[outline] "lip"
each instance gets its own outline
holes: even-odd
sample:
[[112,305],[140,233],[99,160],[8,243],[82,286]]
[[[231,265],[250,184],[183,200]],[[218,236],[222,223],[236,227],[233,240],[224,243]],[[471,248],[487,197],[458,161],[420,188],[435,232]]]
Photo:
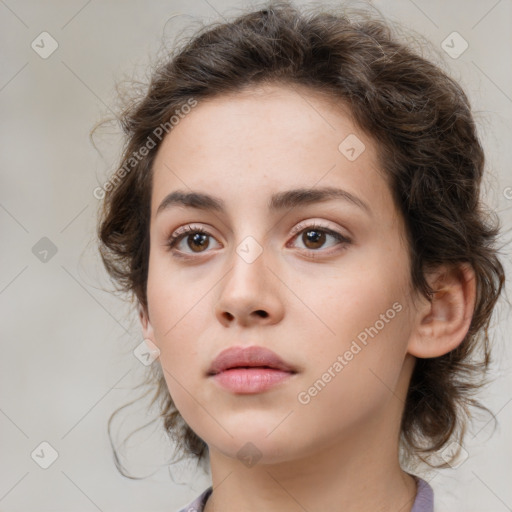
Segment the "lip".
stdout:
[[296,373],[296,369],[291,365],[286,362],[274,352],[269,349],[259,346],[252,346],[246,347],[234,346],[223,350],[214,360],[208,371],[208,375],[213,375],[229,369],[248,367],[267,367],[275,370],[279,370]]
[[269,389],[285,381],[297,373],[297,369],[270,350],[259,346],[241,347],[226,348],[215,358],[208,372],[208,376],[212,378],[222,387],[234,393],[258,393]]

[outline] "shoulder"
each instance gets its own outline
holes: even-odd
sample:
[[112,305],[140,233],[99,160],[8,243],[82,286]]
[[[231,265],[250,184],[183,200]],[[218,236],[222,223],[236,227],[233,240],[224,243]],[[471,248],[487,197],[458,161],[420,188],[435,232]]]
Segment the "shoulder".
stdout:
[[411,512],[434,512],[434,495],[432,487],[424,480],[418,477],[413,475],[417,483],[417,491],[416,498],[412,507]]
[[[417,493],[411,512],[433,512],[433,489],[426,481],[416,476],[414,476],[417,482]],[[206,489],[188,505],[176,512],[203,512],[205,504],[212,491],[212,485]]]
[[176,512],[203,512],[205,504],[208,498],[212,492],[212,485],[206,489],[196,498],[188,505]]

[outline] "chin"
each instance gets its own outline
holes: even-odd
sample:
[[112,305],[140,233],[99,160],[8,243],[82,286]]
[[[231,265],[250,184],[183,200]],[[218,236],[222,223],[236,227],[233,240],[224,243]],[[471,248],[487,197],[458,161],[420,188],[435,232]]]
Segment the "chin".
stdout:
[[247,467],[250,468],[257,464],[259,465],[263,464],[272,465],[288,461],[294,459],[298,448],[296,443],[291,443],[292,436],[284,430],[279,435],[275,432],[267,435],[269,430],[261,431],[254,431],[250,428],[246,428],[238,432],[230,431],[233,437],[227,435],[208,444],[227,457],[238,460]]

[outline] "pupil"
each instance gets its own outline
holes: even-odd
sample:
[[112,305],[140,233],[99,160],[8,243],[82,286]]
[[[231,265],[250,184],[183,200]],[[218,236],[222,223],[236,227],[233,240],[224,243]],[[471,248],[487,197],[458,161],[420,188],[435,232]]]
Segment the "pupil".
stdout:
[[207,235],[199,233],[197,233],[192,236],[194,246],[190,247],[194,250],[195,247],[199,247],[199,248],[208,246],[208,243],[205,243],[206,239],[207,239]]
[[305,233],[305,234],[307,238],[307,243],[313,243],[316,247],[323,244],[324,238],[325,238],[325,234],[316,230],[310,230]]

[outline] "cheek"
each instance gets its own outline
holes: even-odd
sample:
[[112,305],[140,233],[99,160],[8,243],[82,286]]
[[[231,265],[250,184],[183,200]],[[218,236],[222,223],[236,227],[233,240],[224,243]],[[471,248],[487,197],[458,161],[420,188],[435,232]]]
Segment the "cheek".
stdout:
[[169,385],[170,391],[177,389],[181,383],[186,386],[192,374],[191,367],[199,373],[198,362],[198,342],[204,323],[205,310],[204,305],[205,293],[197,286],[186,285],[178,272],[171,273],[162,265],[154,265],[149,272],[147,290],[149,315],[154,334],[154,340],[160,351],[160,362]]
[[[330,311],[332,325],[337,335],[324,339],[319,350],[320,341],[308,354],[310,364],[301,381],[300,392],[295,398],[296,419],[301,428],[295,443],[309,444],[308,433],[319,429],[318,418],[322,418],[320,432],[326,438],[356,429],[389,413],[390,407],[396,400],[397,387],[402,371],[410,327],[404,305],[399,301],[392,302],[375,296],[358,306]],[[380,319],[381,312],[386,320]]]
[[376,326],[378,331],[390,331],[389,326],[404,316],[401,312],[405,310],[405,295],[407,279],[406,264],[396,260],[393,268],[382,263],[378,257],[372,258],[358,255],[355,263],[347,261],[346,265],[324,278],[320,288],[317,276],[301,280],[301,294],[317,321],[311,315],[312,321],[308,324],[327,340],[331,339],[334,344],[336,339],[343,340],[355,338],[360,334],[362,339],[366,330]]
[[[186,420],[194,418],[194,407],[197,407],[196,402],[190,398],[197,394],[198,378],[201,374],[202,369],[199,364],[201,360],[197,342],[200,337],[201,323],[197,321],[197,307],[194,311],[194,305],[198,302],[182,294],[178,297],[171,290],[165,289],[160,285],[158,289],[154,288],[151,294],[150,304],[155,304],[151,310],[155,342],[160,351],[159,360],[169,393],[177,409]],[[150,293],[148,288],[148,298]]]
[[[334,367],[331,371],[337,375],[332,381],[339,383],[326,386],[333,389],[333,395],[324,399],[334,402],[338,393],[342,393],[347,403],[354,397],[363,397],[372,389],[378,395],[388,387],[393,388],[399,376],[411,330],[411,322],[407,313],[408,265],[401,252],[387,262],[381,260],[382,251],[360,257],[357,263],[351,266],[347,260],[346,272],[338,271],[337,276],[330,279],[328,287],[323,288],[323,293],[314,293],[314,280],[302,282],[303,290],[310,299],[308,304],[315,313],[318,319],[302,325],[308,333],[305,339],[315,340],[314,345],[305,348],[311,363],[310,369],[317,374],[307,373],[311,383],[320,377],[342,357],[342,370],[337,372]],[[372,384],[381,389],[373,389]]]

